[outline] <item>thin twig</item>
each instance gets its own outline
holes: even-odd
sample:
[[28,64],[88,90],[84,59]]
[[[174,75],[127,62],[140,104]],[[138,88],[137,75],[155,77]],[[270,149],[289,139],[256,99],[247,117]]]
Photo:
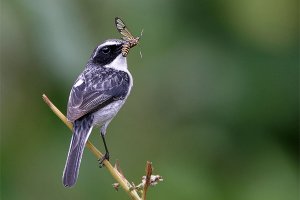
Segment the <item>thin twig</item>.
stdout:
[[152,171],[153,171],[152,167],[152,163],[148,161],[147,162],[146,167],[145,171],[146,169],[146,175],[145,182],[142,194],[142,200],[146,200],[146,195],[149,185],[150,187],[151,179]]
[[[141,199],[136,191],[131,189],[132,187],[130,183],[123,177],[119,174],[117,170],[114,169],[114,168],[109,161],[105,160],[104,159],[104,164],[107,169],[113,177],[120,185],[130,197],[134,200],[141,200]],[[45,102],[50,108],[64,123],[71,131],[73,129],[73,125],[67,119],[60,111],[49,99],[44,93],[42,97],[43,98]],[[96,157],[97,159],[102,158],[103,154],[89,141],[87,141],[86,146]]]

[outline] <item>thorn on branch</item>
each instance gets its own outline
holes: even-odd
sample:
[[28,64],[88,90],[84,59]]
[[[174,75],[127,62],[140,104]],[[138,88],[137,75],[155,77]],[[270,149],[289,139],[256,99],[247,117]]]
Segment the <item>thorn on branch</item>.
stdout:
[[118,183],[114,183],[112,184],[114,189],[117,191],[118,191],[120,184]]

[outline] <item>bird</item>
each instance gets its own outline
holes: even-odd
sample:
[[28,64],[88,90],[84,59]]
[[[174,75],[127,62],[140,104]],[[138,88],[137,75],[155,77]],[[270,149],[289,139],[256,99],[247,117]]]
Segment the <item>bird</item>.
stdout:
[[109,160],[109,153],[105,139],[106,131],[109,124],[116,115],[125,102],[130,93],[133,83],[132,76],[128,69],[126,56],[122,54],[122,49],[126,41],[118,39],[108,39],[95,48],[83,71],[78,77],[71,89],[67,107],[67,118],[73,125],[73,132],[62,179],[64,187],[70,187],[74,186],[77,180],[81,161],[85,145],[94,127],[100,127],[100,134],[102,138],[105,150],[105,153],[103,157],[99,159],[100,166],[105,159]]

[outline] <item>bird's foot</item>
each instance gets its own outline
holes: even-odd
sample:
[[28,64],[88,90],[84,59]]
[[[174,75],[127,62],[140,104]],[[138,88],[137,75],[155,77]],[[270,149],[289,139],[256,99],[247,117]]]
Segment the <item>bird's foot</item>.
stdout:
[[106,152],[103,157],[102,157],[98,160],[99,164],[100,169],[101,168],[105,165],[103,164],[104,160],[110,161],[109,160],[109,156],[110,158],[109,152]]

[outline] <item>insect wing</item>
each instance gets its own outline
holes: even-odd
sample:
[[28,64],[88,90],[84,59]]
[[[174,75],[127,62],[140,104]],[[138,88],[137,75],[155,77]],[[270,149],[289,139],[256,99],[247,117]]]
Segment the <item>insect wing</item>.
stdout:
[[119,31],[123,30],[122,29],[126,28],[126,25],[125,24],[120,18],[116,17],[115,19],[115,23],[118,30]]
[[116,17],[115,20],[116,27],[119,32],[125,37],[122,38],[126,41],[129,41],[134,39],[134,38],[131,33],[130,33],[126,27],[125,23],[119,18]]
[[122,39],[128,42],[129,41],[131,40],[127,37],[122,37]]

